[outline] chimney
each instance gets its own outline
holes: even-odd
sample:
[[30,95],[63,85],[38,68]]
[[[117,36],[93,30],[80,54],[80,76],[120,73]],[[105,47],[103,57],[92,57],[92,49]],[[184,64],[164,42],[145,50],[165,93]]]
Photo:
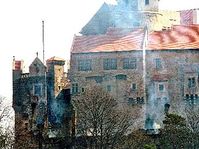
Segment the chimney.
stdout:
[[21,78],[21,75],[23,71],[23,60],[17,60],[16,61],[15,56],[13,56],[13,62],[12,66],[13,74],[13,81],[15,81],[17,79]]

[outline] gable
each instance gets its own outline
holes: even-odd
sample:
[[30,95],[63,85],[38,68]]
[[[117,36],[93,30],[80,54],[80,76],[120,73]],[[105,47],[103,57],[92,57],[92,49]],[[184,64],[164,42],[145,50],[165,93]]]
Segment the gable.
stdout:
[[45,74],[46,68],[45,66],[38,57],[36,57],[29,67],[29,72],[31,76],[35,76],[36,75],[40,76]]

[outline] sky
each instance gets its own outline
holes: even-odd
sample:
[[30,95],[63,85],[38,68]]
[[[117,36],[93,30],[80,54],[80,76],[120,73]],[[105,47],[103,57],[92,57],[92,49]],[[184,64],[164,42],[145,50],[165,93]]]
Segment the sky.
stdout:
[[[25,67],[27,71],[27,69],[36,56],[36,52],[39,52],[39,57],[42,61],[42,20],[46,21],[45,22],[45,60],[53,56],[57,56],[69,60],[70,56],[70,49],[74,35],[78,33],[81,29],[89,20],[95,13],[100,7],[103,4],[104,0],[35,0],[0,0],[0,75],[0,95],[6,97],[9,102],[12,98],[12,60],[14,55],[17,60],[23,59],[25,63]],[[199,8],[199,1],[195,0],[160,0],[160,9],[175,10],[187,9],[192,8]],[[105,0],[109,3],[114,3],[114,0]]]

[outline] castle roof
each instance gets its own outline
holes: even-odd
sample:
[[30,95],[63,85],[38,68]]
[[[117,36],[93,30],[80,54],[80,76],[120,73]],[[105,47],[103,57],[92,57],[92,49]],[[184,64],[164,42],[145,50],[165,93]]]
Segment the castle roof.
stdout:
[[46,61],[48,62],[57,61],[61,61],[65,62],[65,60],[61,58],[54,56],[50,58]]
[[[105,33],[107,34],[99,35],[92,35],[84,36],[86,35],[79,36],[75,36],[73,42],[73,44],[71,48],[71,53],[79,53],[100,52],[104,52],[123,51],[142,50],[142,45],[144,38],[144,29],[142,28],[133,29],[109,28],[109,30]],[[148,40],[146,48],[146,50],[161,50],[184,49],[198,49],[199,47],[199,25],[191,25],[187,26],[183,25],[174,25],[171,30],[159,31],[154,31],[149,33],[148,36]]]
[[44,67],[45,69],[45,66],[41,60],[37,57],[33,60],[33,61],[29,67],[35,67],[35,65],[38,65],[40,67]]

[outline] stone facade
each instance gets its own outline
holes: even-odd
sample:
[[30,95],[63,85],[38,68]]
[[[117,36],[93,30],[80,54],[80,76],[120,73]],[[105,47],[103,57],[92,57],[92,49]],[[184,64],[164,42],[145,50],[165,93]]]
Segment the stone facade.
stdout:
[[[16,67],[17,61],[13,58],[13,107],[15,111],[15,122],[16,134],[20,134],[21,130],[27,130],[26,134],[22,134],[26,137],[25,135],[30,136],[28,142],[37,146],[38,142],[37,138],[43,139],[42,144],[49,145],[54,142],[50,139],[58,140],[61,138],[67,139],[69,145],[72,136],[73,121],[73,108],[70,101],[70,95],[69,82],[64,71],[65,60],[55,57],[53,57],[47,60],[47,67],[42,63],[37,56],[32,63],[29,68],[29,73],[23,73],[22,69],[20,69],[24,67]],[[20,135],[16,135],[16,140],[21,140]],[[42,129],[42,135],[37,133]]]
[[[164,98],[168,100],[183,100],[187,94],[190,96],[194,95],[198,95],[198,82],[199,54],[198,50],[185,50],[165,50],[161,51],[153,50],[146,52],[146,74],[147,75],[143,76],[143,54],[142,51],[132,51],[100,53],[76,53],[71,55],[71,65],[70,74],[72,77],[71,84],[78,83],[78,92],[82,92],[82,88],[86,88],[91,82],[99,84],[107,90],[109,90],[111,94],[121,102],[127,103],[131,100],[136,100],[130,102],[136,103],[140,102],[137,100],[144,98],[144,89],[143,78],[144,76],[146,80],[146,88],[148,96],[155,96],[154,98],[162,100]],[[103,60],[108,58],[109,59],[117,59],[117,69],[113,70],[104,70],[103,65]],[[92,62],[91,67],[92,69],[88,71],[78,71],[78,60],[88,60],[89,58]],[[128,69],[124,69],[124,59],[129,59],[136,58],[136,68]],[[188,81],[191,77],[195,78],[196,86],[194,86],[193,92],[188,92]],[[185,70],[190,67],[196,67],[190,71]],[[161,87],[163,88],[161,91]]]

